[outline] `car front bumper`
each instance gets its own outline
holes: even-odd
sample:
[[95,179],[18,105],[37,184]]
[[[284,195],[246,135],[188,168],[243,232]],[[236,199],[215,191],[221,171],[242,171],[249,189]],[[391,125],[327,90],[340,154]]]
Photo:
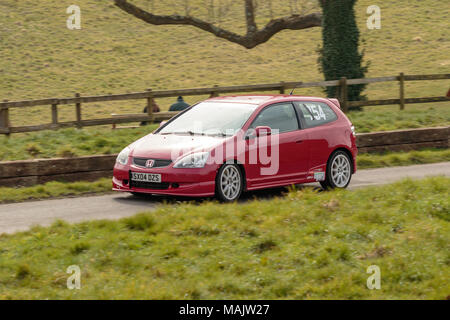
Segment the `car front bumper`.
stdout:
[[[208,165],[203,168],[182,169],[174,168],[171,165],[167,167],[147,169],[131,165],[123,165],[116,163],[113,174],[112,185],[112,190],[123,192],[130,192],[167,195],[173,195],[195,197],[213,196],[215,193],[215,178],[219,165]],[[148,184],[143,186],[137,182],[135,187],[132,182],[130,183],[130,172],[146,173],[161,174],[161,183]]]

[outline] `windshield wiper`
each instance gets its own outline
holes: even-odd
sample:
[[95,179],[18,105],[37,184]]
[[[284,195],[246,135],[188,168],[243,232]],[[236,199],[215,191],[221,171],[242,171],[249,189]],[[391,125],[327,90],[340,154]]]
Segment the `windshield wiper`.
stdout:
[[217,132],[219,133],[210,134],[214,136],[218,136],[225,137],[232,136],[232,134],[227,134],[223,132]]
[[179,132],[164,132],[159,134],[163,135],[167,135],[171,134],[180,135],[191,135],[191,136],[195,135],[199,135],[206,136],[204,135],[211,136],[219,136],[224,137],[231,136],[230,134],[222,133],[224,132],[210,133],[197,132],[189,131],[181,131]]
[[186,131],[181,131],[179,132],[164,132],[160,134],[165,135],[173,134],[178,135],[192,135],[190,136],[197,135],[205,135],[205,134],[200,132]]

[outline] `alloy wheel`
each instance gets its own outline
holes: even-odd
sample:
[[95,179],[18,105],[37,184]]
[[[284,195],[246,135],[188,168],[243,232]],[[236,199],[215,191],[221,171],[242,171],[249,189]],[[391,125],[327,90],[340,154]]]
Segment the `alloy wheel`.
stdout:
[[345,155],[341,154],[338,154],[333,160],[331,166],[331,177],[333,182],[336,186],[341,188],[346,186],[351,176],[351,168],[350,163],[348,159]]
[[220,186],[222,193],[226,199],[231,201],[236,199],[239,196],[241,188],[241,176],[238,168],[233,165],[229,165],[224,168],[220,177]]

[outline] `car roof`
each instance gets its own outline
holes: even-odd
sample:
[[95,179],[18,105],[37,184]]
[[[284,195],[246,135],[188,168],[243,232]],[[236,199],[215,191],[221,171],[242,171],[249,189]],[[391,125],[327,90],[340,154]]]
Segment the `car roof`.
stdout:
[[278,95],[244,95],[224,96],[214,97],[206,100],[210,102],[233,103],[239,103],[244,104],[259,105],[287,101],[303,100],[322,101],[324,102],[329,100],[325,98],[318,97],[314,97],[291,95],[285,95],[282,94]]

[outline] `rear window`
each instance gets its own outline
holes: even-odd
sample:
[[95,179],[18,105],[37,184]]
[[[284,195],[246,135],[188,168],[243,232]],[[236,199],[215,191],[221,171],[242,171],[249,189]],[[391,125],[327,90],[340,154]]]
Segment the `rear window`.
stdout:
[[336,120],[337,116],[330,106],[324,103],[316,102],[295,102],[296,106],[300,111],[304,123],[307,128],[313,127],[325,124]]

